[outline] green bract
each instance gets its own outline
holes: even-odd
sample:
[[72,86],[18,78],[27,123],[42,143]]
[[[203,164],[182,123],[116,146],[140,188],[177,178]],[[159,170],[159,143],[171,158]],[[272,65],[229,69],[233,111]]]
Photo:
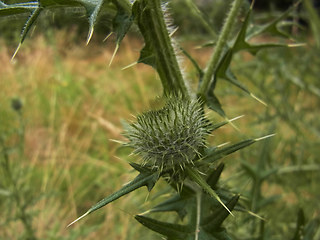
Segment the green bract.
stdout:
[[173,170],[182,169],[187,165],[192,164],[194,159],[199,156],[202,148],[205,147],[206,137],[208,135],[209,127],[208,122],[205,118],[201,106],[197,100],[189,100],[178,97],[169,97],[165,105],[161,110],[149,111],[138,116],[137,121],[129,125],[126,130],[125,135],[129,140],[128,146],[134,147],[134,153],[140,155],[143,159],[143,165],[149,166],[153,169],[157,169],[161,171],[173,169]]

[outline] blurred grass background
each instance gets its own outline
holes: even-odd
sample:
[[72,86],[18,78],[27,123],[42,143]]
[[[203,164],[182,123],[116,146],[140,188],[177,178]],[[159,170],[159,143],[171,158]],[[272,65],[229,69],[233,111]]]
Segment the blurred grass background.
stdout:
[[[7,20],[19,27],[22,19],[1,19],[0,61],[0,135],[5,137],[5,146],[13,147],[17,144],[23,145],[23,153],[10,152],[10,162],[18,179],[30,212],[36,236],[40,239],[134,239],[162,239],[157,235],[151,233],[135,221],[133,216],[144,211],[154,204],[144,200],[149,196],[145,188],[116,201],[68,229],[67,225],[96,202],[118,189],[133,178],[128,161],[135,159],[128,157],[130,150],[121,148],[109,139],[121,140],[121,120],[133,120],[132,116],[153,106],[157,95],[161,95],[161,84],[152,68],[140,64],[125,70],[121,69],[137,60],[143,44],[136,32],[125,38],[110,68],[107,67],[114,49],[112,39],[102,43],[103,35],[98,32],[89,45],[85,46],[85,34],[80,17],[80,28],[70,24],[68,28],[51,28],[52,19],[39,23],[40,27],[26,40],[14,61],[10,61],[20,31],[8,30]],[[260,184],[260,201],[269,199],[271,204],[259,207],[257,211],[267,219],[266,227],[276,234],[268,239],[289,239],[294,229],[299,206],[303,208],[307,219],[320,220],[320,207],[318,202],[320,198],[319,174],[320,134],[319,109],[320,103],[320,51],[315,44],[315,37],[304,29],[300,38],[307,43],[306,47],[293,49],[283,48],[264,50],[254,58],[246,53],[235,56],[232,68],[240,80],[256,95],[267,103],[268,108],[222,81],[218,82],[217,94],[227,115],[231,118],[241,115],[246,115],[236,122],[239,132],[230,126],[218,130],[210,141],[217,145],[250,137],[256,138],[271,133],[277,133],[275,137],[265,142],[260,142],[224,160],[227,166],[223,183],[248,198],[255,182],[240,162],[246,162],[254,166],[258,163],[261,171],[275,169],[276,173]],[[10,194],[5,188],[5,180],[0,174],[0,239],[22,239],[23,225],[17,220],[15,203],[7,200]],[[206,29],[197,32],[197,40],[189,35],[195,27],[181,29],[181,43],[204,68],[212,50],[193,48],[202,44]],[[19,117],[10,105],[13,98],[20,98],[23,104],[22,121],[24,128],[23,142],[18,143],[16,130],[19,126]],[[230,219],[228,227],[242,234],[246,229],[247,219],[243,214]],[[196,72],[190,62],[185,60],[186,75],[195,88]],[[217,115],[209,114],[216,122],[222,119]],[[148,199],[153,199],[157,193],[151,193]],[[216,22],[222,21],[216,12]],[[81,11],[74,11],[76,16],[81,15]],[[181,6],[172,10],[181,11]],[[195,23],[191,21],[184,25]]]

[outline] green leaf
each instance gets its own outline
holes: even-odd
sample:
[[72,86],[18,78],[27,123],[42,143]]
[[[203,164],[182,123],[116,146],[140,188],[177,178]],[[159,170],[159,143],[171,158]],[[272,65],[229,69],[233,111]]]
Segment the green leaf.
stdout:
[[[255,36],[259,35],[263,33],[268,33],[277,36],[286,38],[290,38],[290,36],[282,30],[279,27],[279,23],[283,20],[287,18],[290,14],[301,2],[302,1],[298,1],[293,5],[286,11],[278,17],[269,23],[265,24],[261,26],[256,26],[250,29],[247,35],[247,39],[250,39]],[[252,8],[251,8],[248,13],[247,16],[250,14],[251,14]]]
[[188,235],[193,233],[194,231],[191,226],[186,226],[182,225],[163,222],[150,218],[144,216],[136,215],[135,218],[138,221],[146,227],[165,236],[167,236],[169,239],[184,240]]
[[120,1],[116,0],[112,0],[112,1],[117,8],[117,13],[113,20],[113,30],[116,34],[116,47],[112,56],[109,66],[110,66],[119,48],[121,42],[129,30],[132,24],[134,19],[131,12],[131,4],[125,0]]
[[[70,7],[70,6],[74,7],[81,6],[85,8],[88,19],[89,25],[89,30],[87,39],[87,43],[89,42],[92,36],[97,19],[100,11],[103,5],[107,0],[71,0],[67,1],[63,0],[39,0],[38,2],[34,2],[20,3],[8,5],[0,1],[0,16],[15,15],[20,13],[24,13],[29,12],[30,14],[21,33],[20,41],[18,46],[13,56],[14,57],[17,53],[27,34],[37,19],[43,9],[48,9],[58,7]],[[125,0],[120,1],[124,2]]]
[[52,7],[81,6],[85,8],[89,24],[89,29],[87,39],[87,44],[88,44],[92,36],[94,29],[98,16],[99,13],[105,1],[109,1],[107,0],[71,0],[67,1],[63,0],[40,0],[40,3],[41,7],[45,7],[48,8]]
[[216,112],[221,116],[225,118],[226,118],[226,115],[224,111],[220,102],[213,92],[214,91],[209,91],[206,98],[206,101],[208,108]]
[[208,176],[207,180],[206,180],[209,185],[212,189],[216,189],[216,185],[219,179],[224,168],[224,164],[222,163],[220,163],[216,169]]
[[24,13],[29,13],[33,12],[37,7],[38,9],[38,2],[32,2],[20,3],[12,4],[8,5],[0,1],[0,16],[4,16],[13,15]]
[[231,71],[230,68],[230,64],[232,59],[233,51],[232,49],[229,49],[224,55],[217,68],[215,78],[221,78],[226,80],[233,84],[244,91],[249,94],[251,94],[243,84],[239,82],[235,76]]
[[131,12],[131,5],[129,2],[125,1],[120,1],[114,0],[112,1],[117,8],[117,13],[114,19],[113,20],[113,30],[116,34],[116,43],[119,45],[131,26],[132,24],[134,19]]
[[286,18],[295,7],[291,8],[284,13],[273,21],[265,25],[261,26],[257,26],[254,29],[248,30],[251,17],[252,13],[252,5],[246,15],[245,20],[239,32],[231,50],[233,54],[239,51],[246,50],[250,52],[251,54],[256,55],[258,51],[268,48],[281,47],[289,47],[289,44],[273,43],[251,44],[246,41],[257,35],[264,33],[270,33],[282,37],[289,38],[289,35],[280,30],[278,27],[279,22]]
[[[139,175],[132,181],[121,188],[121,189],[107,197],[103,199],[94,205],[84,214],[74,221],[68,225],[68,227],[70,226],[84,217],[93,212],[118,199],[123,196],[141,187],[146,186],[150,192],[157,181],[159,177],[159,173],[157,172],[145,171],[141,171]],[[130,165],[134,165],[134,169],[137,165],[132,164]]]
[[[219,208],[215,210],[212,214],[205,219],[203,220],[201,224],[203,228],[210,232],[213,232],[221,227],[221,225],[225,219],[229,216],[230,212],[226,210],[223,206],[220,206]],[[232,197],[226,204],[227,207],[230,211],[233,210],[237,203],[239,199],[239,195]]]
[[147,212],[167,212],[172,211],[177,212],[177,213],[182,220],[187,214],[187,212],[185,208],[186,206],[190,201],[190,197],[182,197],[182,196],[177,194],[163,202],[154,207]]
[[225,229],[221,229],[221,231],[213,233],[211,234],[214,236],[214,240],[232,240],[231,238],[227,233]]
[[17,48],[16,49],[12,57],[12,59],[14,58],[20,48],[21,45],[25,39],[27,34],[31,28],[34,23],[37,19],[43,9],[39,7],[35,9],[31,12],[31,14],[27,20],[25,25],[21,33],[20,37],[20,41]]
[[204,161],[208,163],[212,163],[230,154],[248,146],[256,142],[255,139],[250,139],[239,142],[233,145],[220,148],[213,148],[211,153],[203,157],[202,161]]
[[91,0],[86,1],[82,0],[84,6],[86,10],[89,24],[89,29],[87,39],[87,44],[89,43],[92,37],[94,31],[94,27],[96,23],[98,15],[100,11],[105,0]]
[[143,63],[148,65],[156,69],[156,57],[153,51],[151,46],[150,45],[146,43],[145,45],[140,52],[140,56],[138,60],[138,63]]
[[304,235],[305,218],[304,214],[303,209],[299,209],[298,214],[296,228],[294,236],[292,239],[293,240],[299,240],[303,239]]
[[176,211],[179,216],[182,219],[186,216],[187,212],[186,207],[190,202],[193,203],[195,202],[194,197],[194,191],[185,185],[183,185],[181,192],[178,193],[180,194],[175,194],[170,198],[159,204],[148,211],[149,212],[159,212]]
[[193,65],[197,71],[199,76],[199,86],[202,80],[203,74],[204,76],[204,72],[198,64],[196,60],[183,48],[181,46],[180,49],[184,55],[188,58]]
[[241,116],[236,117],[232,119],[229,119],[225,121],[215,124],[212,124],[210,127],[210,132],[215,131],[215,130],[220,128],[221,127],[234,121],[238,119],[243,117],[245,115],[241,115]]
[[222,201],[218,195],[203,178],[202,178],[197,170],[193,168],[186,166],[186,168],[185,169],[190,179],[194,181],[196,183],[206,192],[211,196],[217,200],[230,214],[232,214],[230,210],[227,207]]

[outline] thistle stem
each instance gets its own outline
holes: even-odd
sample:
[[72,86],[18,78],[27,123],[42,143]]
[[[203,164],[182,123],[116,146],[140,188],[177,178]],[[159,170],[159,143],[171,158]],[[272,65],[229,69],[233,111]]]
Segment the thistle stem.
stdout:
[[141,0],[134,3],[134,12],[138,13],[136,17],[139,28],[145,40],[147,48],[150,48],[154,57],[154,67],[158,73],[162,83],[165,95],[181,95],[185,97],[189,96],[188,89],[183,77],[171,39],[165,22],[165,18],[161,6],[160,0]]
[[199,93],[200,95],[205,96],[206,95],[210,85],[214,80],[214,75],[218,64],[229,36],[232,30],[234,23],[242,4],[243,0],[234,0],[234,1],[230,10],[226,18],[226,21],[219,36],[215,50],[210,59],[203,77],[203,80],[200,86]]

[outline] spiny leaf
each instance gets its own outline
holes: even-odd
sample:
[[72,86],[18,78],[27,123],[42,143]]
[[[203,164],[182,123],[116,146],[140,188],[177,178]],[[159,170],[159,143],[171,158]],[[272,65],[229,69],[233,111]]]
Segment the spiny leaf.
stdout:
[[[229,216],[230,212],[225,209],[225,208],[221,206],[217,209],[201,223],[202,227],[212,232],[220,227],[224,220]],[[226,204],[227,208],[231,210],[233,210],[237,203],[239,199],[239,196],[233,196]]]
[[[258,98],[253,94],[239,81],[238,80],[235,75],[231,72],[230,67],[231,62],[233,54],[233,49],[228,49],[230,50],[227,50],[219,64],[217,68],[215,78],[217,79],[219,78],[224,79],[236,86],[245,92],[256,100],[265,105],[266,105],[263,101]],[[216,79],[215,83],[217,81]]]
[[271,134],[260,138],[252,139],[245,140],[230,146],[219,148],[213,147],[210,152],[210,148],[209,148],[208,154],[203,157],[202,159],[203,160],[198,162],[201,166],[201,162],[203,161],[208,163],[212,163],[219,159],[220,159],[230,154],[248,146],[249,146],[254,143],[261,140],[274,136],[276,134]]
[[39,0],[38,2],[34,2],[20,3],[8,5],[0,1],[0,16],[13,15],[21,13],[30,12],[30,15],[26,22],[24,27],[21,33],[20,41],[18,46],[12,58],[14,58],[17,53],[27,34],[40,14],[43,9],[48,9],[56,7],[65,7],[74,6],[72,7],[80,6],[84,7],[86,11],[88,19],[89,24],[89,28],[87,40],[87,44],[88,44],[92,36],[97,19],[99,13],[105,0],[71,0],[67,1],[63,0]]
[[178,194],[159,204],[148,211],[149,212],[166,212],[173,211],[177,212],[177,213],[182,220],[186,215],[187,213],[186,208],[185,208],[188,203],[190,203],[190,197],[194,197],[192,196],[183,196],[180,194]]
[[103,199],[94,205],[83,215],[68,225],[68,227],[70,226],[84,217],[93,212],[97,210],[123,196],[141,187],[146,186],[150,192],[151,190],[157,181],[159,177],[159,175],[157,172],[153,172],[149,171],[151,172],[140,172],[140,174],[132,181],[121,188],[121,189],[107,197]]
[[131,5],[129,2],[125,1],[120,1],[114,0],[112,1],[117,8],[117,13],[114,19],[113,20],[113,31],[116,35],[116,43],[119,45],[131,26],[133,22],[133,17],[131,11]]
[[117,8],[117,13],[113,20],[113,31],[116,35],[116,47],[113,54],[111,59],[109,65],[110,66],[120,46],[120,44],[126,34],[130,28],[133,22],[133,17],[131,13],[131,4],[125,0],[121,1],[116,0],[112,0],[112,1]]
[[40,14],[42,10],[43,9],[39,7],[34,10],[33,10],[26,23],[21,33],[20,37],[20,41],[17,48],[16,49],[12,57],[13,60],[17,53],[20,48],[21,45],[25,39],[26,36],[32,26]]
[[138,63],[143,63],[148,65],[156,69],[156,58],[154,53],[150,45],[148,44],[146,44],[142,49],[140,52],[140,56],[138,60]]
[[215,148],[210,154],[205,156],[203,159],[203,161],[210,163],[212,163],[228,155],[241,149],[251,145],[251,144],[255,143],[255,140],[253,139],[247,139],[249,140],[245,140],[230,146],[225,147],[218,149],[220,148]]
[[238,203],[237,204],[234,208],[235,211],[244,212],[249,214],[250,215],[263,221],[266,221],[266,219],[255,213],[249,210],[242,206]]
[[252,10],[252,5],[247,13],[245,20],[239,32],[231,50],[233,54],[234,53],[235,53],[242,50],[246,50],[250,52],[251,54],[256,55],[258,51],[259,51],[266,48],[283,47],[288,47],[291,45],[289,44],[271,43],[251,44],[247,42],[247,40],[254,36],[262,33],[265,31],[270,31],[272,28],[274,33],[281,33],[280,35],[287,38],[289,36],[286,34],[282,34],[284,33],[279,31],[277,27],[277,23],[286,17],[287,17],[288,12],[287,14],[285,13],[274,22],[271,22],[268,26],[268,24],[262,27],[259,28],[261,32],[257,31],[253,36],[252,34],[248,36],[248,31],[249,23],[251,18]]
[[[173,211],[177,212],[177,213],[181,219],[183,219],[187,213],[187,205],[191,202],[193,205],[194,201],[194,192],[192,189],[185,185],[184,186],[183,184],[182,189],[179,193],[175,193],[173,196],[161,203],[151,209],[147,211],[147,213],[156,212],[160,212]],[[176,188],[177,187],[172,184],[172,186],[175,190]]]
[[221,127],[234,121],[238,119],[243,117],[245,115],[241,115],[241,116],[236,117],[232,119],[228,119],[225,121],[215,124],[214,124],[210,127],[210,131],[215,131],[215,130],[220,128]]
[[[87,14],[89,23],[89,29],[86,44],[88,45],[92,37],[94,31],[94,27],[97,20],[98,15],[104,2],[104,0],[97,0],[92,2],[94,2],[94,5],[92,6],[89,4],[84,5],[87,6],[86,9]],[[91,2],[90,0],[89,2]]]
[[38,9],[38,2],[29,2],[23,3],[9,4],[11,5],[6,4],[1,1],[0,2],[0,16],[17,15],[15,14],[28,13],[33,12],[37,7]]
[[216,185],[219,179],[224,168],[224,164],[222,163],[220,163],[216,169],[208,176],[207,180],[206,180],[209,185],[212,189],[215,189],[216,187]]
[[166,236],[170,239],[182,240],[186,238],[188,235],[193,233],[193,231],[192,227],[182,225],[163,222],[150,218],[144,216],[136,215],[135,218],[138,221],[146,227],[165,236]]
[[206,103],[207,103],[209,109],[210,109],[216,112],[221,116],[225,118],[227,118],[225,113],[220,102],[213,92],[214,91],[209,91],[206,99],[207,99]]
[[97,19],[99,13],[103,5],[106,0],[71,0],[67,1],[63,0],[40,0],[40,6],[44,8],[60,7],[71,6],[80,6],[84,7],[86,12],[89,24],[89,29],[86,43],[88,44],[92,36]]
[[204,74],[204,72],[198,64],[196,60],[183,48],[181,46],[180,49],[185,56],[189,59],[197,71],[199,76],[199,85],[200,85],[202,78]]
[[186,171],[191,180],[192,180],[198,184],[201,188],[218,201],[231,215],[233,215],[229,209],[227,207],[222,201],[215,191],[211,188],[208,184],[200,175],[195,169],[190,167],[185,167]]
[[[269,23],[265,24],[265,25],[253,27],[254,28],[250,29],[247,35],[247,39],[251,39],[253,37],[263,33],[269,33],[276,36],[288,38],[289,37],[290,39],[290,36],[282,30],[278,26],[281,21],[288,17],[291,12],[302,2],[300,1],[302,0],[298,1],[291,7],[286,11],[278,17]],[[251,14],[252,9],[251,7],[248,14]]]
[[216,71],[216,78],[221,78],[226,80],[233,84],[247,93],[250,94],[250,93],[244,85],[239,82],[235,76],[231,71],[229,67],[231,62],[233,53],[232,49],[229,49],[225,54],[222,59],[219,63],[218,67]]

